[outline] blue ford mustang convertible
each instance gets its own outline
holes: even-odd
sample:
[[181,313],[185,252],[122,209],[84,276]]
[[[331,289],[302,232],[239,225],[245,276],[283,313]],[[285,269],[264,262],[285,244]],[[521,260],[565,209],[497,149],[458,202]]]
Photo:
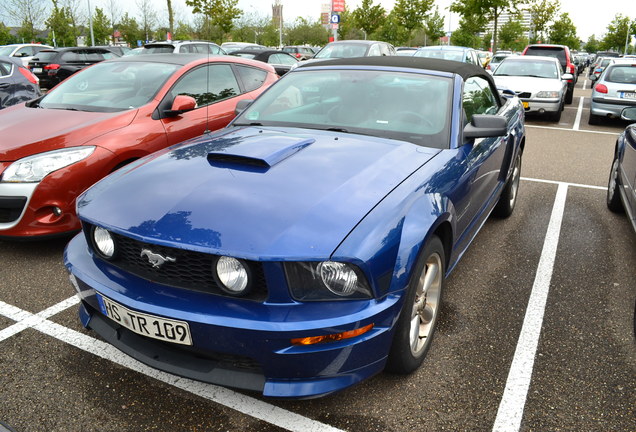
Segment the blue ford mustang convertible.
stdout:
[[84,231],[72,240],[65,251],[65,262],[81,301],[81,323],[124,352],[153,367],[198,380],[284,398],[313,398],[346,388],[385,369],[397,373],[411,373],[422,363],[440,316],[445,280],[490,214],[510,216],[516,202],[525,137],[524,112],[517,98],[501,99],[489,74],[477,66],[442,60],[404,57],[374,57],[332,60],[299,66],[246,107],[228,128],[172,147],[126,166],[92,187],[76,203]]

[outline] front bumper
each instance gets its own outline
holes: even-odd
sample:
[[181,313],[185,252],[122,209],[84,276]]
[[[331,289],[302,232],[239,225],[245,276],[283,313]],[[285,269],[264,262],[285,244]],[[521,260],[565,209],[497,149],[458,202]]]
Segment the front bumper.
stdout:
[[[93,330],[111,344],[140,361],[158,369],[197,380],[225,386],[261,392],[265,396],[285,398],[309,398],[323,396],[350,386],[383,370],[391,343],[394,326],[402,303],[400,295],[389,296],[383,300],[299,303],[265,303],[228,298],[211,294],[159,285],[118,270],[91,256],[83,235],[78,235],[69,244],[65,252],[65,262],[81,300],[80,317],[84,326]],[[144,313],[188,322],[194,345],[184,346],[140,336],[116,324],[100,312],[96,293],[112,299],[130,309]],[[354,338],[314,345],[292,345],[290,339],[344,332],[360,328],[372,323],[374,329]]]
[[537,112],[541,113],[546,112],[558,112],[561,108],[561,101],[558,99],[525,99],[521,99],[524,106],[525,112]]

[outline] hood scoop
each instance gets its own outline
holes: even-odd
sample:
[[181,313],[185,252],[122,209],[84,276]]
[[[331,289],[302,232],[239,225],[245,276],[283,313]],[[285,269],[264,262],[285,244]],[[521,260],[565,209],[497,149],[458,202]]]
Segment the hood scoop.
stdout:
[[252,136],[245,140],[222,150],[209,152],[207,158],[211,165],[217,167],[249,171],[264,172],[308,146],[316,141],[312,138],[304,138],[296,136],[289,136],[277,134],[272,134],[259,137]]

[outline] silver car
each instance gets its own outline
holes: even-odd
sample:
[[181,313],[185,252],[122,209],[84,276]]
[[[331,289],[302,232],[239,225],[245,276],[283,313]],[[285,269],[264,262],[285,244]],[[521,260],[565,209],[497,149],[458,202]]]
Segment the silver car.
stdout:
[[615,118],[620,118],[624,108],[631,107],[636,107],[636,59],[618,59],[613,63],[608,65],[595,82],[592,92],[592,98],[588,123],[591,124],[599,124],[604,117]]
[[508,89],[514,91],[522,102],[526,112],[533,112],[548,116],[550,120],[559,122],[565,101],[565,96],[567,89],[567,81],[574,78],[571,74],[562,74],[562,69],[558,59],[554,57],[540,56],[511,56],[505,58],[499,65],[493,73],[494,80],[500,90]]

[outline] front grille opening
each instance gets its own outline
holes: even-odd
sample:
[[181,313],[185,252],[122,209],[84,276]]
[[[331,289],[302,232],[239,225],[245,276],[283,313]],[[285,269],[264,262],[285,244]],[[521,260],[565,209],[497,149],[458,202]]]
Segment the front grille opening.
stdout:
[[0,223],[10,223],[15,221],[19,218],[23,211],[27,201],[27,197],[14,197],[0,196]]
[[[152,282],[174,287],[240,299],[246,299],[256,301],[266,301],[268,294],[265,278],[261,263],[252,261],[247,261],[253,279],[251,292],[244,297],[234,297],[224,292],[218,285],[213,274],[213,266],[217,259],[216,255],[147,243],[125,236],[111,232],[116,243],[116,255],[109,263],[125,271]],[[147,256],[142,256],[142,250],[148,249],[157,254],[174,259],[174,261],[167,262],[157,268],[153,266]],[[84,226],[86,235],[90,237],[90,226]],[[88,238],[90,246],[92,244],[90,238]]]

